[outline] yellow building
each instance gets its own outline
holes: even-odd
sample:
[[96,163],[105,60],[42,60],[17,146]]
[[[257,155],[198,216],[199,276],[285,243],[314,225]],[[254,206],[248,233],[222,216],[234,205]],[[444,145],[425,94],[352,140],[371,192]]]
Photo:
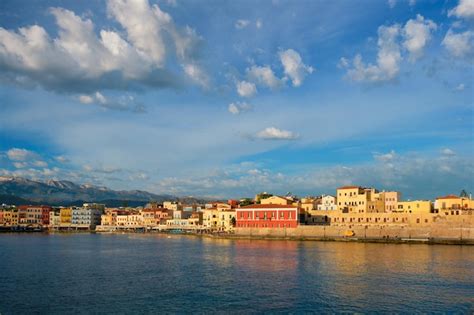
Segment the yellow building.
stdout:
[[427,213],[431,213],[432,211],[432,205],[431,201],[421,200],[417,200],[415,201],[399,201],[397,204],[397,210],[391,212],[415,213],[413,214]]
[[60,226],[63,227],[67,227],[71,226],[72,218],[72,208],[61,208],[60,211]]
[[6,226],[17,226],[18,224],[18,212],[16,209],[12,209],[10,210],[5,210],[3,214],[3,225]]
[[219,212],[218,212],[217,208],[209,208],[203,210],[203,225],[205,228],[212,229],[217,229],[218,225],[218,216]]
[[219,210],[218,208],[217,213],[217,227],[219,231],[223,231],[228,232],[233,230],[234,228],[236,217],[236,213],[235,209],[223,209]]
[[374,195],[378,192],[373,188],[364,188],[357,186],[344,186],[337,189],[337,201],[338,209],[343,212],[356,213],[367,213],[370,205],[371,212],[375,212],[374,209],[379,207],[376,200],[375,202]]
[[374,199],[379,202],[377,205],[376,212],[390,212],[395,211],[397,210],[398,202],[400,199],[400,193],[395,191],[384,191],[374,195]]
[[435,205],[435,209],[439,212],[447,210],[467,210],[474,209],[474,200],[471,199],[467,197],[459,197],[455,195],[447,195],[449,196],[445,196],[436,198]]
[[106,214],[102,214],[101,217],[101,226],[114,226],[116,222],[115,223],[115,219],[116,215],[115,215],[111,212],[107,212]]
[[285,197],[277,196],[271,196],[271,197],[263,199],[261,199],[259,203],[264,204],[284,205],[291,205],[293,202],[294,201],[290,199]]

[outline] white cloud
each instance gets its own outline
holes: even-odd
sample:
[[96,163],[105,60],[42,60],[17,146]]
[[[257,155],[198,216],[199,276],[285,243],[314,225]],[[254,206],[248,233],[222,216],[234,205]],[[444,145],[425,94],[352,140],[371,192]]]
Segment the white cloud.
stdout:
[[393,150],[390,151],[390,152],[383,154],[379,153],[375,153],[374,156],[375,159],[382,162],[390,162],[394,160],[397,156],[396,152]]
[[255,24],[256,24],[257,29],[258,29],[262,28],[263,24],[263,23],[261,19],[257,19]]
[[210,87],[210,79],[207,74],[199,65],[190,63],[191,64],[184,64],[183,67],[186,74],[190,79],[201,86],[206,89]]
[[37,154],[33,152],[26,149],[14,148],[13,148],[9,150],[8,149],[7,154],[8,158],[13,161],[27,161],[37,157]]
[[474,1],[470,0],[460,0],[458,5],[454,8],[448,12],[448,16],[455,16],[459,18],[471,19],[474,18]]
[[276,89],[282,86],[283,82],[278,78],[275,75],[272,69],[268,66],[255,66],[255,65],[247,69],[247,75],[249,79],[259,84],[270,88],[271,89]]
[[292,80],[292,84],[296,87],[301,85],[303,81],[307,74],[311,74],[314,70],[311,66],[308,66],[303,63],[300,55],[296,51],[292,49],[287,50],[279,53],[281,63],[283,64],[285,74]]
[[94,98],[92,96],[88,95],[80,95],[79,97],[79,101],[83,104],[92,104],[94,102]]
[[454,88],[454,91],[458,91],[459,92],[464,90],[465,89],[465,85],[464,83],[460,83],[459,85]]
[[39,160],[35,161],[32,164],[36,167],[40,167],[44,168],[48,166],[48,164],[46,162]]
[[409,6],[415,6],[416,4],[416,0],[409,0]]
[[[181,84],[178,75],[165,68],[169,55],[174,54],[180,64],[195,64],[197,51],[201,38],[189,27],[177,27],[170,15],[162,11],[157,4],[150,6],[147,0],[108,0],[107,5],[108,13],[125,29],[125,38],[121,36],[122,32],[113,30],[95,30],[93,22],[89,19],[80,17],[73,12],[62,8],[53,8],[49,11],[55,18],[58,29],[56,38],[51,38],[43,27],[36,25],[19,28],[17,32],[0,28],[0,72],[4,80],[19,84],[28,85],[37,84],[52,90],[87,94],[99,89],[122,89],[126,86],[132,88],[142,85],[157,87],[167,87]],[[91,100],[83,97],[82,102],[86,103]]]
[[20,168],[24,168],[28,166],[28,163],[24,162],[14,162],[13,164],[15,168],[20,169]]
[[447,156],[453,156],[457,154],[453,151],[454,150],[447,148],[443,148],[445,149],[441,150],[441,154]]
[[237,91],[240,96],[245,97],[250,97],[256,94],[257,92],[257,90],[255,84],[247,81],[240,81],[238,82],[237,83]]
[[431,32],[437,29],[437,25],[431,20],[425,20],[424,17],[418,14],[416,19],[410,19],[405,25],[403,29],[403,34],[404,40],[403,45],[409,53],[409,57],[410,61],[414,62],[423,55],[423,51],[425,47],[431,38]]
[[116,110],[123,111],[131,111],[137,113],[142,113],[146,111],[144,106],[136,102],[134,97],[131,95],[123,95],[117,98],[111,100],[98,91],[94,93],[89,95],[82,94],[78,98],[79,102],[86,104],[90,104],[94,103],[106,109]]
[[61,163],[65,163],[69,162],[69,159],[65,158],[67,157],[61,156],[57,156],[56,155],[55,160]]
[[396,6],[397,2],[397,0],[388,0],[387,3],[388,4],[390,8],[394,8]]
[[237,115],[251,110],[252,108],[253,107],[249,104],[245,102],[237,102],[229,104],[228,109],[228,111],[234,115]]
[[276,128],[274,127],[269,127],[260,131],[256,134],[256,138],[267,140],[293,140],[298,138],[298,135],[293,132]]
[[352,81],[361,82],[365,81],[370,82],[375,82],[388,81],[394,79],[399,72],[399,64],[402,59],[399,42],[400,30],[400,26],[397,24],[390,26],[380,26],[378,29],[378,43],[377,64],[364,64],[361,55],[357,54],[353,60],[352,65],[343,57],[339,65],[347,69],[346,77]]
[[248,20],[242,19],[240,19],[236,21],[235,26],[236,29],[242,29],[247,27],[250,23],[250,21]]
[[441,44],[447,49],[449,53],[456,57],[460,57],[461,58],[465,57],[472,56],[473,52],[474,40],[474,32],[469,30],[464,32],[459,33],[455,33],[452,29],[449,29],[444,38]]

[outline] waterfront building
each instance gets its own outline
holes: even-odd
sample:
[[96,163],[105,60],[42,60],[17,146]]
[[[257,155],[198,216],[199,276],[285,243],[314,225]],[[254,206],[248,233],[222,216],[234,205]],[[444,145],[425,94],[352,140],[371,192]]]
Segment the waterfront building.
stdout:
[[41,207],[27,206],[23,205],[18,207],[18,224],[21,226],[42,226],[43,224],[43,208]]
[[51,210],[49,214],[49,227],[53,229],[56,229],[60,227],[61,219],[60,212],[58,211]]
[[262,204],[259,205],[255,204],[237,208],[236,209],[236,227],[243,227],[266,228],[294,228],[298,226],[299,213],[300,209],[296,206],[290,205]]
[[374,188],[365,188],[358,186],[344,186],[337,189],[337,201],[338,209],[344,212],[353,213],[381,212],[384,212],[383,207],[384,209],[383,200],[376,198],[378,195],[378,191]]
[[217,229],[218,225],[218,212],[217,208],[208,208],[203,210],[203,226],[208,229],[211,230]]
[[234,229],[236,222],[236,210],[234,209],[217,209],[217,223],[216,221],[218,231],[230,232]]
[[161,211],[157,209],[145,209],[141,211],[141,212],[143,219],[143,223],[144,227],[148,227],[150,228],[158,226],[160,222],[159,216],[157,216],[157,213]]
[[63,228],[68,228],[71,226],[72,220],[72,208],[61,208],[60,211],[60,227]]
[[71,226],[77,229],[95,229],[96,226],[101,224],[101,217],[104,208],[94,206],[90,208],[89,203],[87,207],[74,208],[72,211],[71,222]]
[[337,206],[336,197],[329,195],[323,195],[321,198],[321,203],[317,205],[317,210],[327,210],[325,211],[333,210],[337,210]]
[[448,215],[451,214],[451,215],[458,214],[460,210],[474,210],[474,201],[469,197],[461,197],[454,195],[449,195],[436,198],[434,206],[435,210],[440,213],[443,212]]
[[174,201],[167,201],[163,202],[163,208],[165,208],[171,210],[180,210],[182,209],[182,205],[178,202]]
[[421,200],[416,200],[414,201],[400,201],[397,203],[397,207],[395,211],[391,211],[393,212],[414,213],[432,213],[433,207],[432,203],[431,201]]
[[203,212],[199,211],[200,212],[191,212],[193,213],[186,212],[182,212],[186,214],[184,215],[177,215],[173,217],[173,218],[166,221],[166,224],[168,228],[186,229],[197,229],[203,227]]
[[306,212],[308,212],[316,209],[319,207],[317,206],[321,204],[321,197],[313,198],[307,197],[309,198],[302,198],[300,203],[300,207]]
[[265,198],[260,200],[260,204],[265,205],[291,205],[293,202],[293,200],[289,198],[280,196],[270,196],[272,197]]
[[8,210],[4,210],[3,213],[3,226],[7,226],[11,227],[14,226],[18,226],[18,209],[10,209]]

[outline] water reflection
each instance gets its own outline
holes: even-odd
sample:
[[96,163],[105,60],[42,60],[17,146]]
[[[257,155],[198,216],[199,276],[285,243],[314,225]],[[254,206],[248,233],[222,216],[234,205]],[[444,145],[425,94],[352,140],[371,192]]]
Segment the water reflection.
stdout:
[[338,242],[309,242],[217,239],[184,236],[142,235],[85,235],[6,235],[0,238],[0,313],[45,313],[182,312],[292,312],[296,313],[345,311],[350,312],[455,312],[470,313],[474,304],[474,247],[350,243]]

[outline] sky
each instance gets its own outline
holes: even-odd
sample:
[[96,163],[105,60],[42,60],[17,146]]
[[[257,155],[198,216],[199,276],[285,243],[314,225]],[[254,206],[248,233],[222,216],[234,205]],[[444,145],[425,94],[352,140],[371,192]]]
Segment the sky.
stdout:
[[360,0],[356,1],[302,0],[223,1],[219,0],[99,0],[81,1],[55,0],[2,0],[0,4],[0,176],[19,176],[39,180],[57,179],[127,190],[137,189],[183,196],[230,198],[250,197],[261,191],[307,195],[333,194],[338,186],[351,184],[400,191],[403,199],[428,199],[465,190],[474,193],[474,0]]

